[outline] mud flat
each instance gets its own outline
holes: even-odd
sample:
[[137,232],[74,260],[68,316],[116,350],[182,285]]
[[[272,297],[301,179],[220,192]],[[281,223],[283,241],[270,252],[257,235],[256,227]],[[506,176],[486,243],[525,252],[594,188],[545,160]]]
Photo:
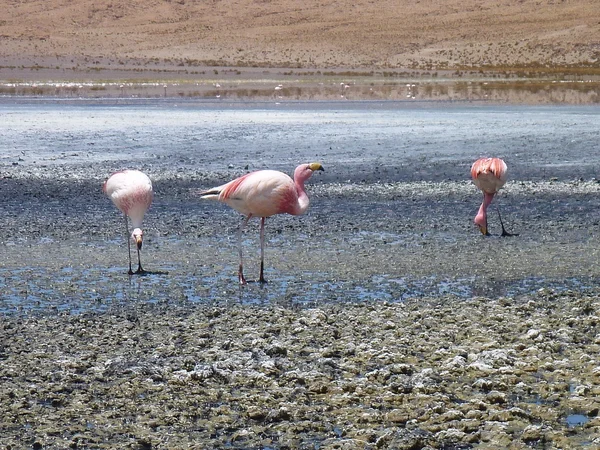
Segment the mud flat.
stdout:
[[[592,107],[464,107],[439,110],[426,105],[410,109],[383,106],[353,109],[336,105],[205,108],[198,105],[53,105],[3,105],[0,144],[8,150],[0,160],[0,230],[0,435],[2,448],[447,448],[596,448],[600,445],[599,400],[600,301],[597,234],[600,187],[596,177],[598,112]],[[306,216],[270,218],[267,224],[267,285],[236,286],[238,216],[220,204],[199,201],[193,192],[265,165],[289,172],[298,161],[322,160],[326,171],[307,183],[312,204]],[[111,170],[133,166],[148,172],[155,183],[156,199],[145,219],[144,276],[128,278],[122,219],[99,187]],[[482,152],[493,152],[508,161],[512,176],[498,202],[507,226],[521,235],[509,239],[480,237],[470,224],[482,198],[468,180],[469,163]],[[243,238],[248,277],[257,276],[257,224]],[[490,218],[490,231],[499,233],[495,212]],[[589,159],[586,165],[577,164],[582,153]]]

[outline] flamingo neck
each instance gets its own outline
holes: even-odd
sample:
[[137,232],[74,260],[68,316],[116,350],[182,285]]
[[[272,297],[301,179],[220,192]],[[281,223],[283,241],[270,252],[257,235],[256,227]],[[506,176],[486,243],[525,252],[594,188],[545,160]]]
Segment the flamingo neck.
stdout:
[[487,209],[487,208],[492,201],[494,197],[495,194],[494,193],[490,193],[484,192],[484,199],[482,205],[486,211]]
[[479,226],[487,226],[487,209],[492,201],[495,194],[488,193],[484,192],[484,198],[482,203],[475,218],[474,223]]
[[144,212],[134,209],[129,211],[129,216],[131,220],[132,226],[134,229],[137,228],[141,228],[144,216]]
[[298,196],[298,201],[296,210],[298,215],[303,214],[308,209],[310,201],[308,196],[304,188],[304,185],[296,182],[296,189]]
[[294,214],[299,215],[303,214],[309,207],[309,198],[306,192],[304,187],[305,181],[309,179],[313,172],[304,166],[300,166],[295,170],[294,177],[294,182],[298,200],[295,208]]

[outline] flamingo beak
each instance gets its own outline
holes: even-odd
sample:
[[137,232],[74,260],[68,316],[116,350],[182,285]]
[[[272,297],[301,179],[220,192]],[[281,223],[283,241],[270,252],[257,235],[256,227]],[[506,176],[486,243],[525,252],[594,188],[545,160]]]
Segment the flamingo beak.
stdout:
[[141,236],[137,235],[139,236],[135,236],[135,239],[138,250],[141,250],[142,248],[143,241]]
[[480,226],[479,228],[481,232],[484,236],[487,236],[488,234],[487,229],[488,228],[484,226]]
[[313,171],[319,170],[321,171],[325,171],[320,163],[312,163],[310,164],[309,165],[309,169]]

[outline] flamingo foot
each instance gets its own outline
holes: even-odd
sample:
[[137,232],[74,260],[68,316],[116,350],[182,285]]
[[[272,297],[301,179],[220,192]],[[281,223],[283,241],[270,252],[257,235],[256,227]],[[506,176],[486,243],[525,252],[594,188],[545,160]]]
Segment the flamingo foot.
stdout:
[[511,233],[507,232],[504,226],[500,213],[498,207],[497,210],[502,230],[501,236],[504,237],[517,236],[520,234],[516,233]]
[[260,270],[260,274],[258,282],[259,282],[262,284],[267,284],[267,281],[264,277],[264,262],[265,261],[261,260]]
[[239,284],[242,285],[246,285],[247,283],[247,282],[243,274],[243,268],[241,264],[239,267],[238,274]]

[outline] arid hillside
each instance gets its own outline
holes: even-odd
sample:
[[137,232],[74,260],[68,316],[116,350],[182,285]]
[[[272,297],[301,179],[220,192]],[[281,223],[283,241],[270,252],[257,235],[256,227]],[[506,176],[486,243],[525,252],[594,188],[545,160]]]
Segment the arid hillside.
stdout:
[[0,0],[0,56],[5,66],[34,58],[44,63],[51,61],[78,61],[95,57],[126,65],[131,60],[206,65],[247,67],[360,68],[384,68],[449,69],[471,67],[598,67],[600,63],[600,1],[596,0],[346,0],[330,1],[312,0]]

